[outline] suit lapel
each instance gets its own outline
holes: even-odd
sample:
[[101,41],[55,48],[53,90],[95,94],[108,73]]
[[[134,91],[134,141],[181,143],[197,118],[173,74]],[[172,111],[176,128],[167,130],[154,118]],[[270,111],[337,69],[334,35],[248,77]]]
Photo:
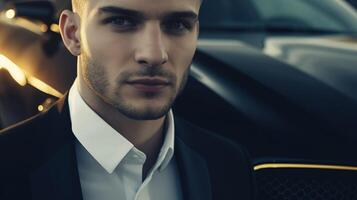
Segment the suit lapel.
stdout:
[[175,147],[177,163],[180,174],[180,178],[183,191],[184,199],[187,200],[212,200],[211,192],[211,188],[209,174],[206,162],[202,158],[199,154],[185,144],[180,138],[176,137],[175,142]]
[[50,119],[47,125],[47,128],[39,131],[42,140],[41,144],[43,145],[43,160],[40,165],[34,169],[30,175],[30,181],[32,193],[32,199],[41,200],[55,199],[60,200],[82,200],[82,197],[76,159],[74,141],[75,143],[75,138],[71,130],[71,126],[67,99],[67,95],[57,103],[57,105],[51,108],[45,115]]
[[60,149],[45,163],[39,168],[31,174],[31,185],[32,195],[33,199],[40,200],[56,199],[59,200],[82,200],[81,191],[78,174],[76,161],[74,152],[73,145],[68,143],[66,144]]

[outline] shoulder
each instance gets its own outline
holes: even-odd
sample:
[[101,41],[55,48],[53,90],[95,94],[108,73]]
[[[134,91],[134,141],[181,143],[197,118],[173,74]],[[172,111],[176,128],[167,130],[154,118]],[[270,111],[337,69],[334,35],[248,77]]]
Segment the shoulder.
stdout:
[[175,118],[176,133],[178,138],[184,142],[188,146],[195,151],[215,168],[234,169],[240,169],[243,171],[251,171],[252,167],[249,155],[245,148],[239,144],[228,139],[221,137],[218,133],[214,133],[210,131],[206,130],[184,120],[179,118]]
[[28,158],[37,139],[36,135],[37,131],[40,126],[42,118],[39,114],[35,116],[0,131],[0,157],[1,163],[6,163],[0,167],[2,168],[7,167],[11,167],[12,164],[18,165],[25,164],[21,162]]
[[0,130],[0,144],[3,144],[4,146],[8,146],[13,143],[25,142],[29,140],[34,140],[38,139],[42,137],[47,133],[51,131],[56,124],[60,123],[61,115],[62,112],[66,114],[65,103],[66,97],[63,97],[55,103],[48,109],[29,118],[11,126],[4,129]]
[[29,118],[13,125],[1,130],[0,131],[0,146],[12,146],[13,143],[25,142],[30,139],[32,138],[36,138],[37,134],[38,134],[39,130],[44,130],[51,126],[51,123],[48,117],[49,117],[50,113],[50,109],[49,111],[43,112]]
[[1,130],[0,131],[0,148],[11,147],[17,147],[22,144],[24,143],[34,135],[31,133],[35,133],[38,126],[39,126],[41,119],[40,115],[37,115],[32,117],[13,125]]
[[179,138],[183,140],[185,144],[198,151],[203,155],[207,154],[210,156],[217,154],[222,154],[219,156],[227,155],[232,156],[230,155],[238,156],[243,159],[249,159],[247,152],[244,147],[243,147],[237,143],[225,138],[220,136],[218,133],[214,133],[208,130],[206,130],[193,124],[182,119],[175,117],[175,123],[176,131]]
[[[255,192],[254,190],[255,186],[255,180],[253,174],[253,167],[248,153],[245,148],[237,143],[222,137],[217,134],[201,128],[181,119],[175,120],[175,124],[177,132],[177,138],[183,141],[184,144],[199,154],[201,158],[205,160],[209,171],[212,184],[212,188],[214,188],[214,196],[221,197],[231,197],[238,194],[244,194],[241,196],[248,197],[242,199],[253,199]],[[236,191],[240,189],[240,192]]]
[[59,122],[59,114],[58,110],[55,105],[48,110],[44,112],[38,114],[28,119],[11,126],[0,131],[0,162],[5,164],[0,165],[0,169],[8,169],[15,170],[14,167],[18,170],[19,167],[22,167],[23,169],[28,168],[38,160],[39,160],[46,150],[44,147],[48,146],[49,138],[53,137],[56,128],[55,124]]
[[31,145],[34,141],[32,137],[30,136],[35,129],[36,119],[38,117],[33,117],[14,125],[0,131],[0,162],[2,163],[0,166],[0,186],[4,187],[2,184],[8,183],[11,179],[11,177],[15,177],[17,173],[18,174],[22,175],[26,174],[29,169],[29,164],[31,163],[32,151]]

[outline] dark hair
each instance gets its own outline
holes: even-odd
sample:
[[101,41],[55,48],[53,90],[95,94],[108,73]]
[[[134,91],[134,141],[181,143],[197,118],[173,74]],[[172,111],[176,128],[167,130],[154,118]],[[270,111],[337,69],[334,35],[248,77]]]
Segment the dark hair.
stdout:
[[[83,7],[84,9],[84,5],[87,0],[71,0],[72,4],[72,10],[78,12],[79,14],[82,10]],[[204,1],[204,0],[199,0],[201,1],[201,5]]]

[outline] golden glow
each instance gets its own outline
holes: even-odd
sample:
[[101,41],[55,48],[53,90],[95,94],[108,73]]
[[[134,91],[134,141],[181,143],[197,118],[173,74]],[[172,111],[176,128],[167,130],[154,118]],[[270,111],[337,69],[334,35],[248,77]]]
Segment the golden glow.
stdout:
[[[25,72],[20,69],[22,68],[19,67],[4,55],[0,54],[0,69],[4,68],[9,72],[12,77],[19,85],[24,86],[28,83],[29,84],[43,92],[59,98],[60,96],[61,98],[62,94],[50,86],[38,79],[34,77],[30,76],[26,76]],[[43,110],[43,108],[42,104],[38,108],[39,111]]]
[[9,59],[3,55],[0,54],[0,65],[1,67],[6,69],[10,74],[15,81],[22,86],[25,86],[27,83],[26,76],[24,72],[14,63]]
[[337,170],[344,170],[357,171],[357,167],[355,166],[334,165],[330,165],[314,164],[303,164],[285,163],[265,163],[267,164],[262,164],[254,166],[254,171],[256,171],[264,169],[272,169],[287,168],[291,168],[310,169],[318,169]]
[[60,32],[59,25],[57,24],[53,24],[50,26],[50,30],[54,32],[59,33]]
[[41,30],[41,24],[44,24],[42,23],[36,23],[27,19],[23,18],[17,18],[13,21],[15,22],[11,22],[12,26],[14,24],[20,26],[37,34],[42,34],[43,32]]
[[10,9],[5,12],[5,16],[10,19],[16,18],[15,17],[16,15],[16,11],[14,9]]
[[45,83],[38,79],[34,77],[28,77],[27,80],[29,84],[38,89],[41,91],[54,96],[59,98],[63,95],[61,93]]
[[48,30],[48,26],[45,24],[41,24],[40,27],[41,32],[47,32]]
[[[17,17],[13,19],[10,19],[5,16],[5,19],[2,21],[11,25],[12,26],[19,26],[37,34],[41,35],[46,32],[48,31],[48,29],[52,27],[53,30],[56,31],[56,25],[50,27],[45,24],[41,22],[36,21],[32,21],[28,19],[20,17]],[[3,15],[0,15],[0,19],[1,17]]]
[[43,105],[39,105],[38,107],[38,111],[42,112],[44,109]]

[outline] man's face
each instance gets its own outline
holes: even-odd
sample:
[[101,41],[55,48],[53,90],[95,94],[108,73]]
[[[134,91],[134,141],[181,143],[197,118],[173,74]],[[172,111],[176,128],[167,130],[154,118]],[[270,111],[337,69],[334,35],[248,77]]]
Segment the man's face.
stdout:
[[194,53],[196,49],[198,33],[198,24],[197,17],[200,5],[200,0],[88,0],[81,16],[80,36],[81,44],[81,54],[79,58],[79,75],[92,93],[114,107],[120,112],[129,118],[150,120],[160,118],[167,113],[178,94],[185,84]]

